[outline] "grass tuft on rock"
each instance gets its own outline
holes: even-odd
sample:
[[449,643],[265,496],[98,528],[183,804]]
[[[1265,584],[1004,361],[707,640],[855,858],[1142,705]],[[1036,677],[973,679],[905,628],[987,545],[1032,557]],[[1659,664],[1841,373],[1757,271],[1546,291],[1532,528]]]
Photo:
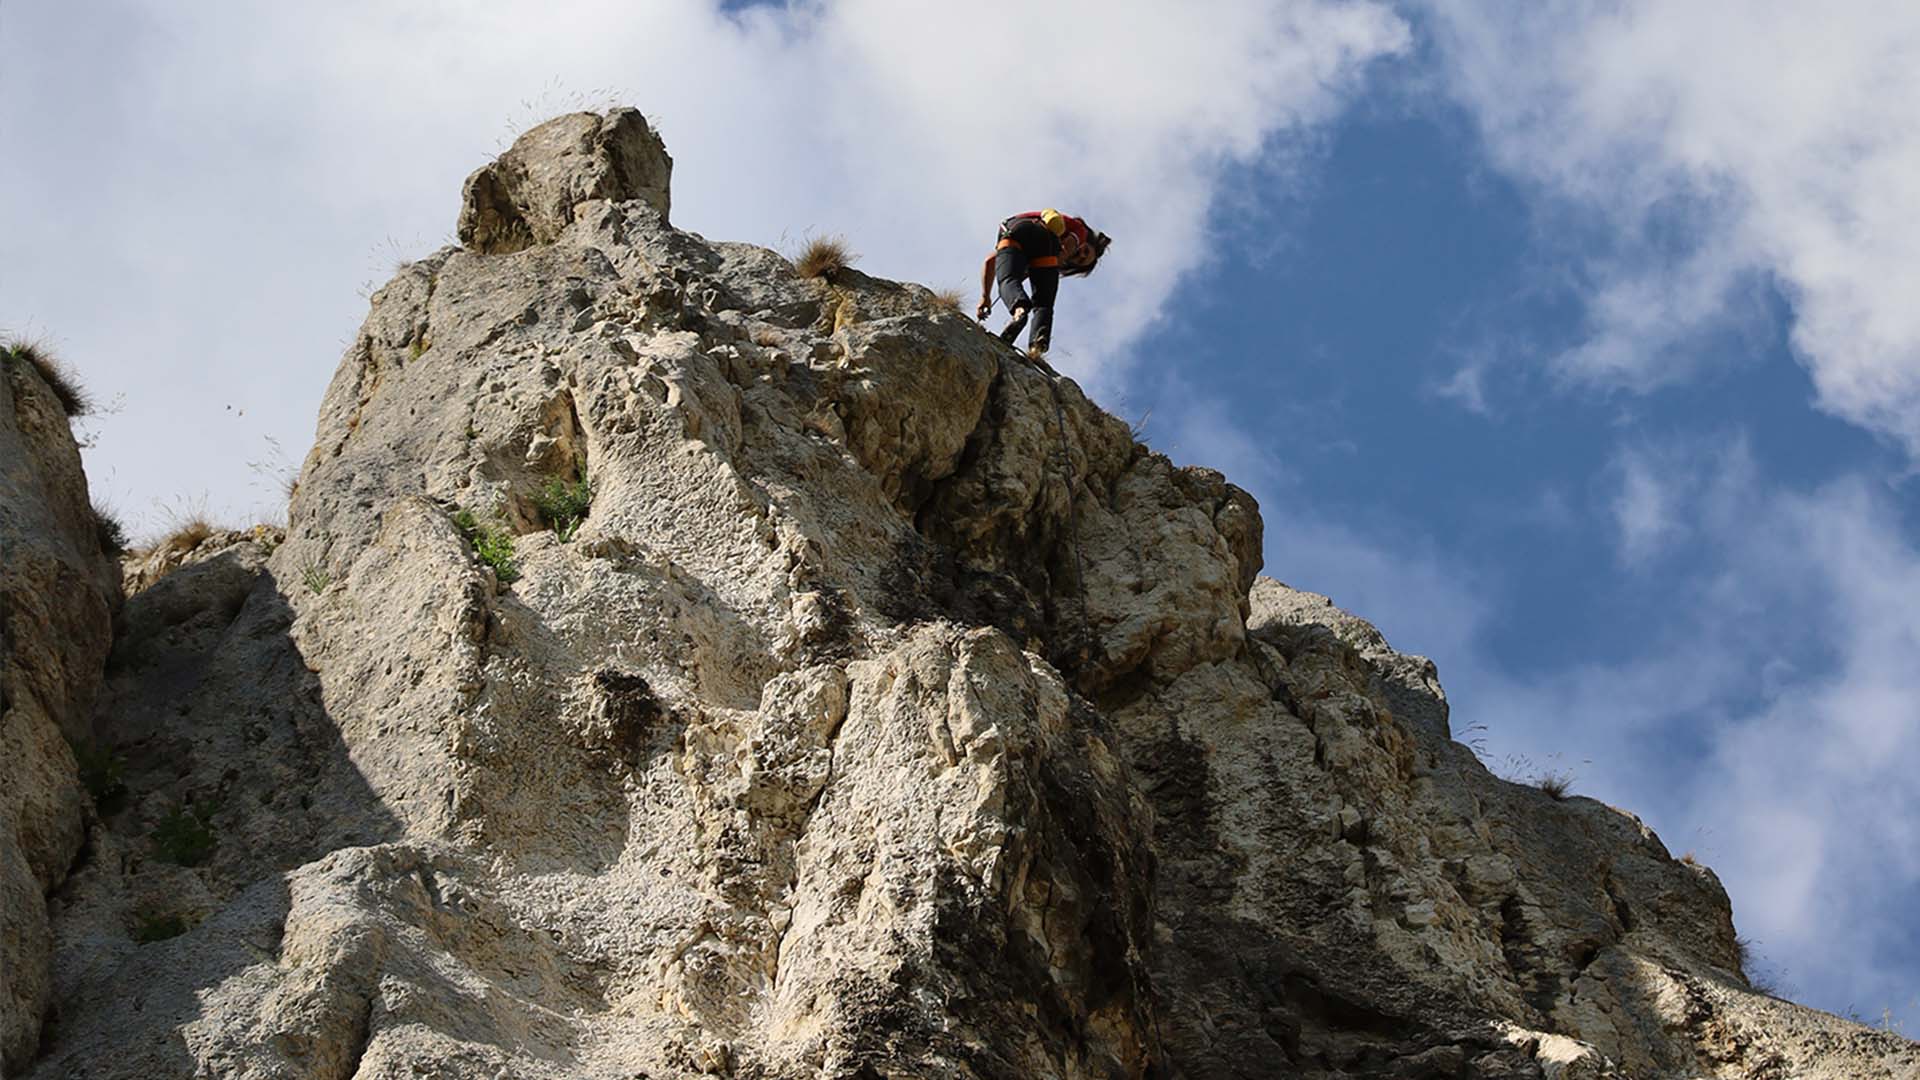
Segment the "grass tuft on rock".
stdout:
[[124,781],[124,761],[111,749],[92,743],[70,743],[77,765],[79,778],[92,799],[99,814],[103,817],[111,816],[125,807],[130,792]]
[[96,538],[102,553],[111,556],[117,556],[127,551],[129,546],[129,539],[125,527],[118,519],[110,508],[104,507],[96,503],[91,508],[95,529]]
[[31,366],[53,391],[67,416],[71,418],[85,415],[93,411],[94,403],[90,395],[44,342],[14,338],[0,345],[0,352],[8,361]]
[[185,934],[190,928],[186,919],[182,915],[153,912],[145,912],[138,915],[132,936],[135,943],[148,944],[171,939]]
[[823,236],[810,239],[793,262],[799,277],[830,279],[834,274],[851,266],[860,257],[851,251],[841,236]]
[[962,290],[955,288],[943,288],[932,291],[931,299],[936,310],[955,313],[964,313],[966,297]]
[[181,499],[164,510],[165,532],[151,547],[149,551],[175,560],[183,559],[222,528],[211,519],[204,496],[194,499]]
[[333,581],[330,572],[322,565],[318,563],[310,563],[301,569],[302,584],[311,593],[317,595],[323,594]]
[[551,526],[562,543],[570,542],[587,515],[592,499],[592,492],[589,480],[584,476],[577,480],[569,481],[553,477],[534,493],[533,503],[544,521]]
[[503,527],[480,522],[471,510],[462,509],[454,516],[453,522],[465,536],[473,549],[476,559],[493,570],[497,581],[503,585],[513,583],[519,575],[514,559],[514,546],[512,534]]
[[211,856],[218,843],[211,823],[211,808],[190,802],[177,804],[162,817],[150,835],[156,856],[164,861],[183,867],[194,867],[204,864]]
[[1735,945],[1740,972],[1752,991],[1771,997],[1783,997],[1779,973],[1761,970],[1761,959],[1756,942],[1744,936],[1736,936]]

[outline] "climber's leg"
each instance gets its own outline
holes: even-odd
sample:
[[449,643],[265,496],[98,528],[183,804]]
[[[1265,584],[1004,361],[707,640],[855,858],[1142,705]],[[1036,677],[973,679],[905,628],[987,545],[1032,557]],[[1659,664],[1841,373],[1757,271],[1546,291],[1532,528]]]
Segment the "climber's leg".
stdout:
[[995,256],[995,275],[1001,302],[1012,317],[1012,321],[1000,334],[1003,340],[1012,342],[1025,326],[1033,304],[1024,287],[1023,280],[1028,274],[1028,261],[1023,252],[1016,248],[1001,248]]
[[1032,332],[1029,341],[1030,349],[1038,354],[1049,350],[1052,323],[1060,276],[1058,268],[1033,268],[1030,276],[1033,292]]

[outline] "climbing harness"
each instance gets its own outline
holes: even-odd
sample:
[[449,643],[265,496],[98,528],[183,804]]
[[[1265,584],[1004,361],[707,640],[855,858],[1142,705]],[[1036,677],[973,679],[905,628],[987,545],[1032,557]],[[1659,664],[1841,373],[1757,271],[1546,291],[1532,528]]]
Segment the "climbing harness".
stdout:
[[[1029,266],[1033,268],[1053,268],[1059,266],[1059,256],[1049,254],[1029,257]],[[1003,237],[997,242],[996,251],[1008,249],[1017,250],[1024,252],[1023,246],[1016,240],[1011,237]]]

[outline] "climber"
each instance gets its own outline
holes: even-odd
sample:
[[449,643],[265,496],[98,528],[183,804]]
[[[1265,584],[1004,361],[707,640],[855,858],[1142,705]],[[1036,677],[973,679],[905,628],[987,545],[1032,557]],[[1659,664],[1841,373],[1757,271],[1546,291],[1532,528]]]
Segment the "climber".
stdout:
[[[1090,274],[1111,243],[1108,235],[1090,229],[1084,221],[1050,209],[1018,214],[1001,223],[995,252],[987,258],[981,273],[982,294],[975,316],[984,322],[992,308],[994,282],[1012,320],[998,335],[1011,344],[1032,316],[1030,352],[1043,355],[1049,348],[1054,302],[1060,277]],[[1024,278],[1032,281],[1031,299],[1022,284]]]

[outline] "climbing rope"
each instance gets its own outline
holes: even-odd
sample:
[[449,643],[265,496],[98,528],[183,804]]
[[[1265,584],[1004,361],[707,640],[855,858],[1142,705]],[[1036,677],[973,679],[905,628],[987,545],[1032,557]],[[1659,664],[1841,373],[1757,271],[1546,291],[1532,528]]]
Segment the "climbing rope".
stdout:
[[1074,491],[1071,452],[1066,430],[1066,416],[1059,388],[1059,375],[1041,359],[1029,358],[1036,368],[1048,376],[1049,388],[1055,407],[1059,443],[1058,462],[1067,499],[1069,532],[1068,545],[1073,554],[1078,608],[1085,647],[1090,649],[1093,637],[1087,606],[1084,568],[1079,538],[1077,499]]

